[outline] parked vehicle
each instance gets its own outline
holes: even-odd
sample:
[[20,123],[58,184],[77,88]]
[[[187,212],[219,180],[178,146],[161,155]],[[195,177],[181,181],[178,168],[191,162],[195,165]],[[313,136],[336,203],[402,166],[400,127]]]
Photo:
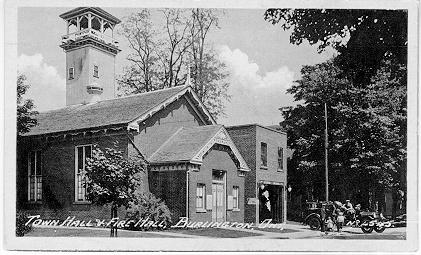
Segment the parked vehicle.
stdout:
[[331,218],[336,207],[333,203],[333,202],[328,201],[330,202],[307,202],[307,206],[304,213],[303,218],[303,223],[309,225],[311,229],[316,230],[320,230],[322,221],[321,216],[321,210],[324,206],[326,213],[327,218],[329,215]]
[[[387,228],[393,225],[387,219],[383,217],[381,213],[365,211],[361,211],[357,215],[354,210],[352,214],[347,214],[345,218],[345,226],[360,228],[365,233],[370,233],[374,231],[381,233]],[[303,218],[303,223],[309,225],[310,228],[314,230],[319,230],[322,224],[321,213],[321,209],[324,208],[326,213],[326,217],[330,217],[334,218],[335,211],[342,208],[337,205],[339,204],[329,201],[327,202],[307,202],[307,207],[304,213]]]
[[353,218],[355,219],[349,221],[345,224],[352,227],[362,228],[360,229],[365,233],[370,233],[374,230],[378,233],[382,233],[385,229],[392,226],[390,222],[380,213],[374,212],[362,211],[359,216]]

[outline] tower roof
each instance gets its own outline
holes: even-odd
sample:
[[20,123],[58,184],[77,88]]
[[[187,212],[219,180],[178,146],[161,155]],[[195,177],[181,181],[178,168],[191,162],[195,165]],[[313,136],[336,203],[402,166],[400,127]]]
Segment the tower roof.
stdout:
[[91,12],[115,24],[117,24],[121,22],[122,21],[109,13],[98,7],[80,7],[73,9],[62,14],[58,16],[63,19],[68,19],[79,15],[83,13],[90,12]]

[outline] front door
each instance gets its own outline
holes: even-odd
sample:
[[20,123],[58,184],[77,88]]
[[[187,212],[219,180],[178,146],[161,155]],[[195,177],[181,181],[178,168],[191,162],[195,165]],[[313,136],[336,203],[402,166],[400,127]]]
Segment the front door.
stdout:
[[222,183],[212,183],[212,221],[215,222],[224,222],[225,220],[225,198],[224,193],[225,195],[224,188],[224,184]]
[[212,221],[215,222],[223,222],[225,221],[226,211],[226,204],[225,181],[225,171],[219,170],[213,170],[212,173]]

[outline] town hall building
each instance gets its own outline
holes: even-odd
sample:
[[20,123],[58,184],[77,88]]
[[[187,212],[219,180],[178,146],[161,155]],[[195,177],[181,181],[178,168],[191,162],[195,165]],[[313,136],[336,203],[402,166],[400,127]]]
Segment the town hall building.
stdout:
[[113,37],[115,26],[121,21],[100,8],[94,7],[80,7],[59,15],[67,23],[67,30],[60,46],[66,54],[66,107],[41,113],[36,116],[38,124],[28,132],[19,137],[17,151],[17,209],[53,218],[65,218],[70,215],[91,218],[109,218],[109,208],[94,205],[86,199],[85,177],[83,173],[85,168],[85,159],[91,156],[93,146],[97,145],[101,148],[114,147],[123,152],[126,157],[138,157],[140,164],[146,165],[147,170],[143,174],[142,191],[152,193],[166,203],[173,215],[173,221],[185,216],[194,221],[245,222],[246,176],[256,170],[251,169],[231,135],[230,131],[217,123],[195,93],[190,84],[123,97],[115,97],[115,56],[121,51]]

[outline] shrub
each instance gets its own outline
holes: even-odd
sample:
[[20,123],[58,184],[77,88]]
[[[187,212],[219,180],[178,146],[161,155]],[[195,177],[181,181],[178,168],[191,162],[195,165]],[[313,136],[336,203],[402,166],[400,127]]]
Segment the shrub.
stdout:
[[[144,220],[148,217],[150,221],[156,221],[158,225],[160,222],[167,227],[171,224],[171,213],[167,206],[161,199],[157,198],[151,193],[142,194],[138,193],[134,201],[130,202],[127,211],[127,218],[136,222],[140,220]],[[138,230],[140,229],[148,231],[149,227],[136,227],[134,222],[129,229]],[[159,230],[163,228],[158,227]]]
[[28,220],[28,214],[22,211],[17,211],[16,216],[16,236],[24,236],[24,235],[32,230],[32,226],[29,224],[30,225],[25,226],[25,224]]

